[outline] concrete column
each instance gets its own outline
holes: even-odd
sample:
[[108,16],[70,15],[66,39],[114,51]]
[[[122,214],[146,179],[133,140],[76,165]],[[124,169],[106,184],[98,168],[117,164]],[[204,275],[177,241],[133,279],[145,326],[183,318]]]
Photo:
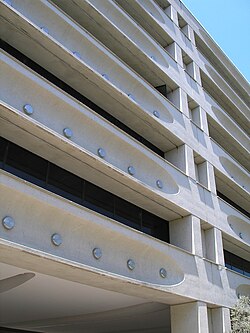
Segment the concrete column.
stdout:
[[196,180],[201,184],[207,188],[209,190],[214,193],[216,193],[216,187],[214,171],[213,167],[208,161],[204,161],[204,162],[197,164],[196,165]]
[[178,24],[178,17],[176,9],[171,5],[167,7],[164,11],[177,26]]
[[230,333],[231,331],[230,314],[230,310],[227,308],[220,307],[220,308],[209,309],[209,333]]
[[191,62],[187,65],[186,66],[186,70],[189,75],[200,85],[201,85],[201,80],[200,69],[198,65],[193,61]]
[[208,169],[208,163],[209,162],[205,161],[201,163],[196,165],[196,178],[198,182],[204,186],[209,189]]
[[208,162],[207,163],[207,172],[208,176],[207,174],[208,182],[208,189],[212,192],[216,194],[216,185],[215,178],[214,169],[213,165]]
[[181,170],[186,173],[186,169],[185,146],[187,145],[183,145],[165,153],[164,155],[165,159],[174,165]]
[[196,166],[195,166],[193,150],[188,146],[186,146],[186,174],[190,177],[194,179],[196,179]]
[[167,98],[181,111],[185,114],[189,113],[188,112],[188,107],[187,94],[180,88],[178,88],[167,94]]
[[194,45],[195,45],[195,39],[194,30],[189,26],[191,25],[187,24],[182,28],[183,33],[189,38]]
[[207,115],[206,111],[202,108],[200,108],[201,125],[202,130],[208,135],[209,135],[208,124]]
[[193,151],[188,145],[184,144],[176,148],[175,148],[169,151],[164,154],[165,159],[174,165],[185,173],[189,176],[195,179],[195,166],[194,162]]
[[196,45],[195,38],[194,30],[189,26],[189,37],[191,41],[194,45]]
[[211,260],[218,264],[225,266],[224,265],[224,255],[223,251],[222,232],[218,229],[212,226],[212,228],[204,230],[204,238],[205,246],[206,258]]
[[194,62],[193,65],[194,63],[193,67],[194,65],[194,79],[200,84],[198,85],[202,85],[201,78],[200,69],[198,65]]
[[188,109],[190,110],[190,117],[195,124],[199,127],[201,128],[201,107],[199,106],[196,107],[192,109]]
[[207,307],[205,303],[201,302],[195,302],[191,303],[184,304],[171,306],[171,333],[209,333],[208,320]]
[[175,42],[174,42],[165,47],[166,51],[170,54],[181,67],[183,67],[183,62],[182,51],[179,45]]
[[170,243],[199,256],[203,257],[202,243],[201,228],[200,219],[194,216],[190,215],[190,216],[175,220],[169,222]]
[[193,78],[195,79],[195,66],[194,66],[195,64],[192,60],[189,64],[185,65],[185,69],[188,74]]

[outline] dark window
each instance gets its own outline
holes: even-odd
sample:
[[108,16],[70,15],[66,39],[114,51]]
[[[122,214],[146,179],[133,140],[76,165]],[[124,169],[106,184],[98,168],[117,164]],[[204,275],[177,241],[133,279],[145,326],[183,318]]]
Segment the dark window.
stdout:
[[85,186],[85,198],[84,198],[88,207],[107,216],[112,217],[113,217],[114,213],[114,197],[112,194],[97,186],[86,181]]
[[162,157],[164,157],[164,152],[137,133],[103,109],[78,92],[61,80],[30,59],[26,56],[5,42],[0,39],[1,44],[1,48],[10,54],[30,68],[69,94],[81,102],[106,119],[118,127],[137,140],[142,143],[157,154]]
[[136,229],[141,230],[141,212],[142,210],[138,207],[124,200],[117,197],[115,199],[115,215],[118,220],[123,223],[132,227]]
[[1,137],[0,138],[0,164],[2,167],[4,160],[5,156],[8,143],[8,141]]
[[225,201],[238,210],[245,215],[250,218],[250,213],[245,210],[241,207],[231,200],[226,196],[220,192],[218,190],[217,193],[218,197],[219,197]]
[[0,167],[21,178],[29,181],[61,196],[71,200],[100,213],[116,220],[135,229],[140,230],[161,240],[168,242],[169,240],[168,222],[150,213],[127,201],[122,199],[107,191],[89,182],[30,152],[0,137],[0,150],[1,154]]
[[239,273],[248,276],[250,276],[250,261],[248,261],[228,251],[224,250],[225,265],[226,267]]
[[163,96],[167,97],[167,86],[166,85],[162,85],[160,86],[156,86],[155,89],[157,89]]
[[6,167],[5,165],[6,170],[24,179],[32,182],[38,185],[42,185],[46,180],[46,176],[47,166],[48,162],[42,158],[14,144],[10,143],[8,149],[8,153],[6,161]]
[[49,163],[48,182],[48,189],[49,189],[58,194],[64,196],[69,199],[73,200],[75,199],[80,202],[81,202],[82,196],[82,179],[77,176],[51,163]]
[[145,233],[152,235],[152,236],[162,240],[165,241],[169,242],[168,222],[146,211],[142,211],[142,231]]

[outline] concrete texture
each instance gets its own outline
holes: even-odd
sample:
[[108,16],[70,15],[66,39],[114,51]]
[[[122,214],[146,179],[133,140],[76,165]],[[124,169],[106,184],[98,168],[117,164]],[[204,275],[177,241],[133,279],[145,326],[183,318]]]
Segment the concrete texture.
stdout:
[[[249,294],[250,278],[225,267],[223,249],[249,261],[250,241],[250,219],[217,195],[218,190],[243,209],[249,212],[249,128],[248,85],[179,0],[136,0],[132,1],[72,0],[11,0],[11,6],[6,1],[0,0],[1,36],[3,40],[73,88],[163,151],[163,158],[79,101],[44,78],[3,49],[0,54],[1,75],[0,80],[0,134],[5,138],[169,222],[170,244],[166,243],[77,204],[1,170],[0,175],[0,217],[12,216],[17,224],[11,231],[0,225],[0,281],[25,272],[34,272],[35,278],[3,294],[1,326],[45,332],[122,332],[142,332],[197,333],[230,333],[229,308],[235,304],[238,294]],[[62,245],[56,248],[51,242],[51,235],[56,232],[62,236]],[[92,250],[99,246],[104,254],[100,260],[93,259]],[[23,106],[27,103],[33,106],[34,112],[30,117],[24,113]],[[31,293],[44,300],[40,309],[37,299],[32,310]],[[73,135],[69,140],[62,134],[65,127],[70,128]],[[136,268],[130,271],[126,264],[128,259],[134,259]],[[165,97],[153,87],[166,85]],[[100,147],[106,151],[106,158],[100,158],[97,152]],[[166,269],[167,277],[163,279],[159,273],[161,268]],[[70,291],[75,295],[75,304],[71,308]],[[127,168],[132,165],[136,173],[130,176]],[[55,310],[56,298],[60,303],[59,312]],[[162,188],[157,187],[156,180],[162,180]],[[20,303],[24,304],[22,311],[17,308]],[[50,305],[46,310],[46,299]]]

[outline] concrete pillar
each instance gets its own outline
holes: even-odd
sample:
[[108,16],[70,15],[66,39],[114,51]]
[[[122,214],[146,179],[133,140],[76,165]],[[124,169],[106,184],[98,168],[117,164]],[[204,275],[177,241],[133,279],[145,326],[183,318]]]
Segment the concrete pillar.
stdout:
[[194,79],[199,83],[197,84],[202,85],[201,78],[200,69],[198,65],[194,62],[193,64],[194,68]]
[[171,306],[171,333],[209,333],[208,318],[207,307],[205,303],[201,302],[195,302],[191,303],[183,304]]
[[178,26],[178,19],[177,10],[171,5],[167,7],[164,11],[174,23]]
[[199,256],[203,256],[202,244],[201,227],[200,219],[194,216],[190,215],[190,216],[175,220],[169,222],[170,243]]
[[202,130],[208,135],[209,135],[208,124],[207,115],[206,111],[202,108],[200,108],[201,125]]
[[189,114],[188,103],[187,96],[186,92],[182,89],[180,88],[178,88],[167,94],[167,98],[182,112],[186,115],[188,116]]
[[186,165],[185,150],[185,146],[187,145],[183,145],[165,153],[164,155],[165,159],[184,172],[186,172]]
[[215,178],[214,169],[213,165],[208,162],[207,163],[207,172],[208,176],[207,174],[208,182],[208,189],[215,194],[216,194],[216,185]]
[[204,186],[209,190],[214,193],[216,193],[216,187],[214,171],[213,166],[207,161],[203,161],[203,162],[196,164],[198,163],[195,164],[196,178],[197,181]]
[[206,161],[203,162],[196,165],[196,178],[198,182],[204,186],[209,189],[208,169],[208,162]]
[[193,78],[195,79],[195,64],[192,60],[190,63],[185,66],[185,69],[188,74]]
[[186,65],[186,70],[189,75],[200,85],[201,85],[201,80],[200,69],[198,65],[193,61],[191,62],[190,63]]
[[195,167],[194,162],[193,151],[188,145],[184,144],[180,146],[169,151],[164,154],[165,159],[174,165],[185,173],[189,176],[195,179]]
[[186,174],[193,179],[196,179],[196,168],[194,160],[194,154],[192,148],[191,148],[188,146],[186,146]]
[[194,30],[189,26],[191,25],[187,24],[182,28],[183,33],[189,38],[194,45],[195,45],[195,39]]
[[199,106],[196,107],[192,109],[189,109],[190,113],[190,117],[195,124],[199,127],[201,128],[201,107]]
[[209,333],[230,333],[231,331],[230,314],[230,310],[227,308],[219,307],[221,308],[217,308],[209,309],[208,313],[209,315]]
[[223,251],[222,232],[218,229],[212,226],[212,228],[204,230],[204,239],[205,245],[204,243],[205,251],[205,257],[210,260],[214,261],[214,262],[223,266],[224,266],[224,255]]
[[165,47],[166,51],[170,54],[181,67],[183,67],[183,62],[182,51],[179,45],[175,42],[174,42]]
[[196,45],[195,38],[194,30],[189,26],[189,38],[194,45]]

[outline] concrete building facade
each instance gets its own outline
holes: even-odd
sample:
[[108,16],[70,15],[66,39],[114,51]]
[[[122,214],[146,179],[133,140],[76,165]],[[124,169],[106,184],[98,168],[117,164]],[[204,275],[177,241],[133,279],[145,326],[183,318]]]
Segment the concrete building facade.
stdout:
[[70,332],[225,333],[231,332],[229,310],[235,303],[239,295],[250,295],[250,236],[249,123],[250,89],[249,84],[183,4],[178,0],[0,0],[1,67],[0,150],[0,213],[0,332]]

